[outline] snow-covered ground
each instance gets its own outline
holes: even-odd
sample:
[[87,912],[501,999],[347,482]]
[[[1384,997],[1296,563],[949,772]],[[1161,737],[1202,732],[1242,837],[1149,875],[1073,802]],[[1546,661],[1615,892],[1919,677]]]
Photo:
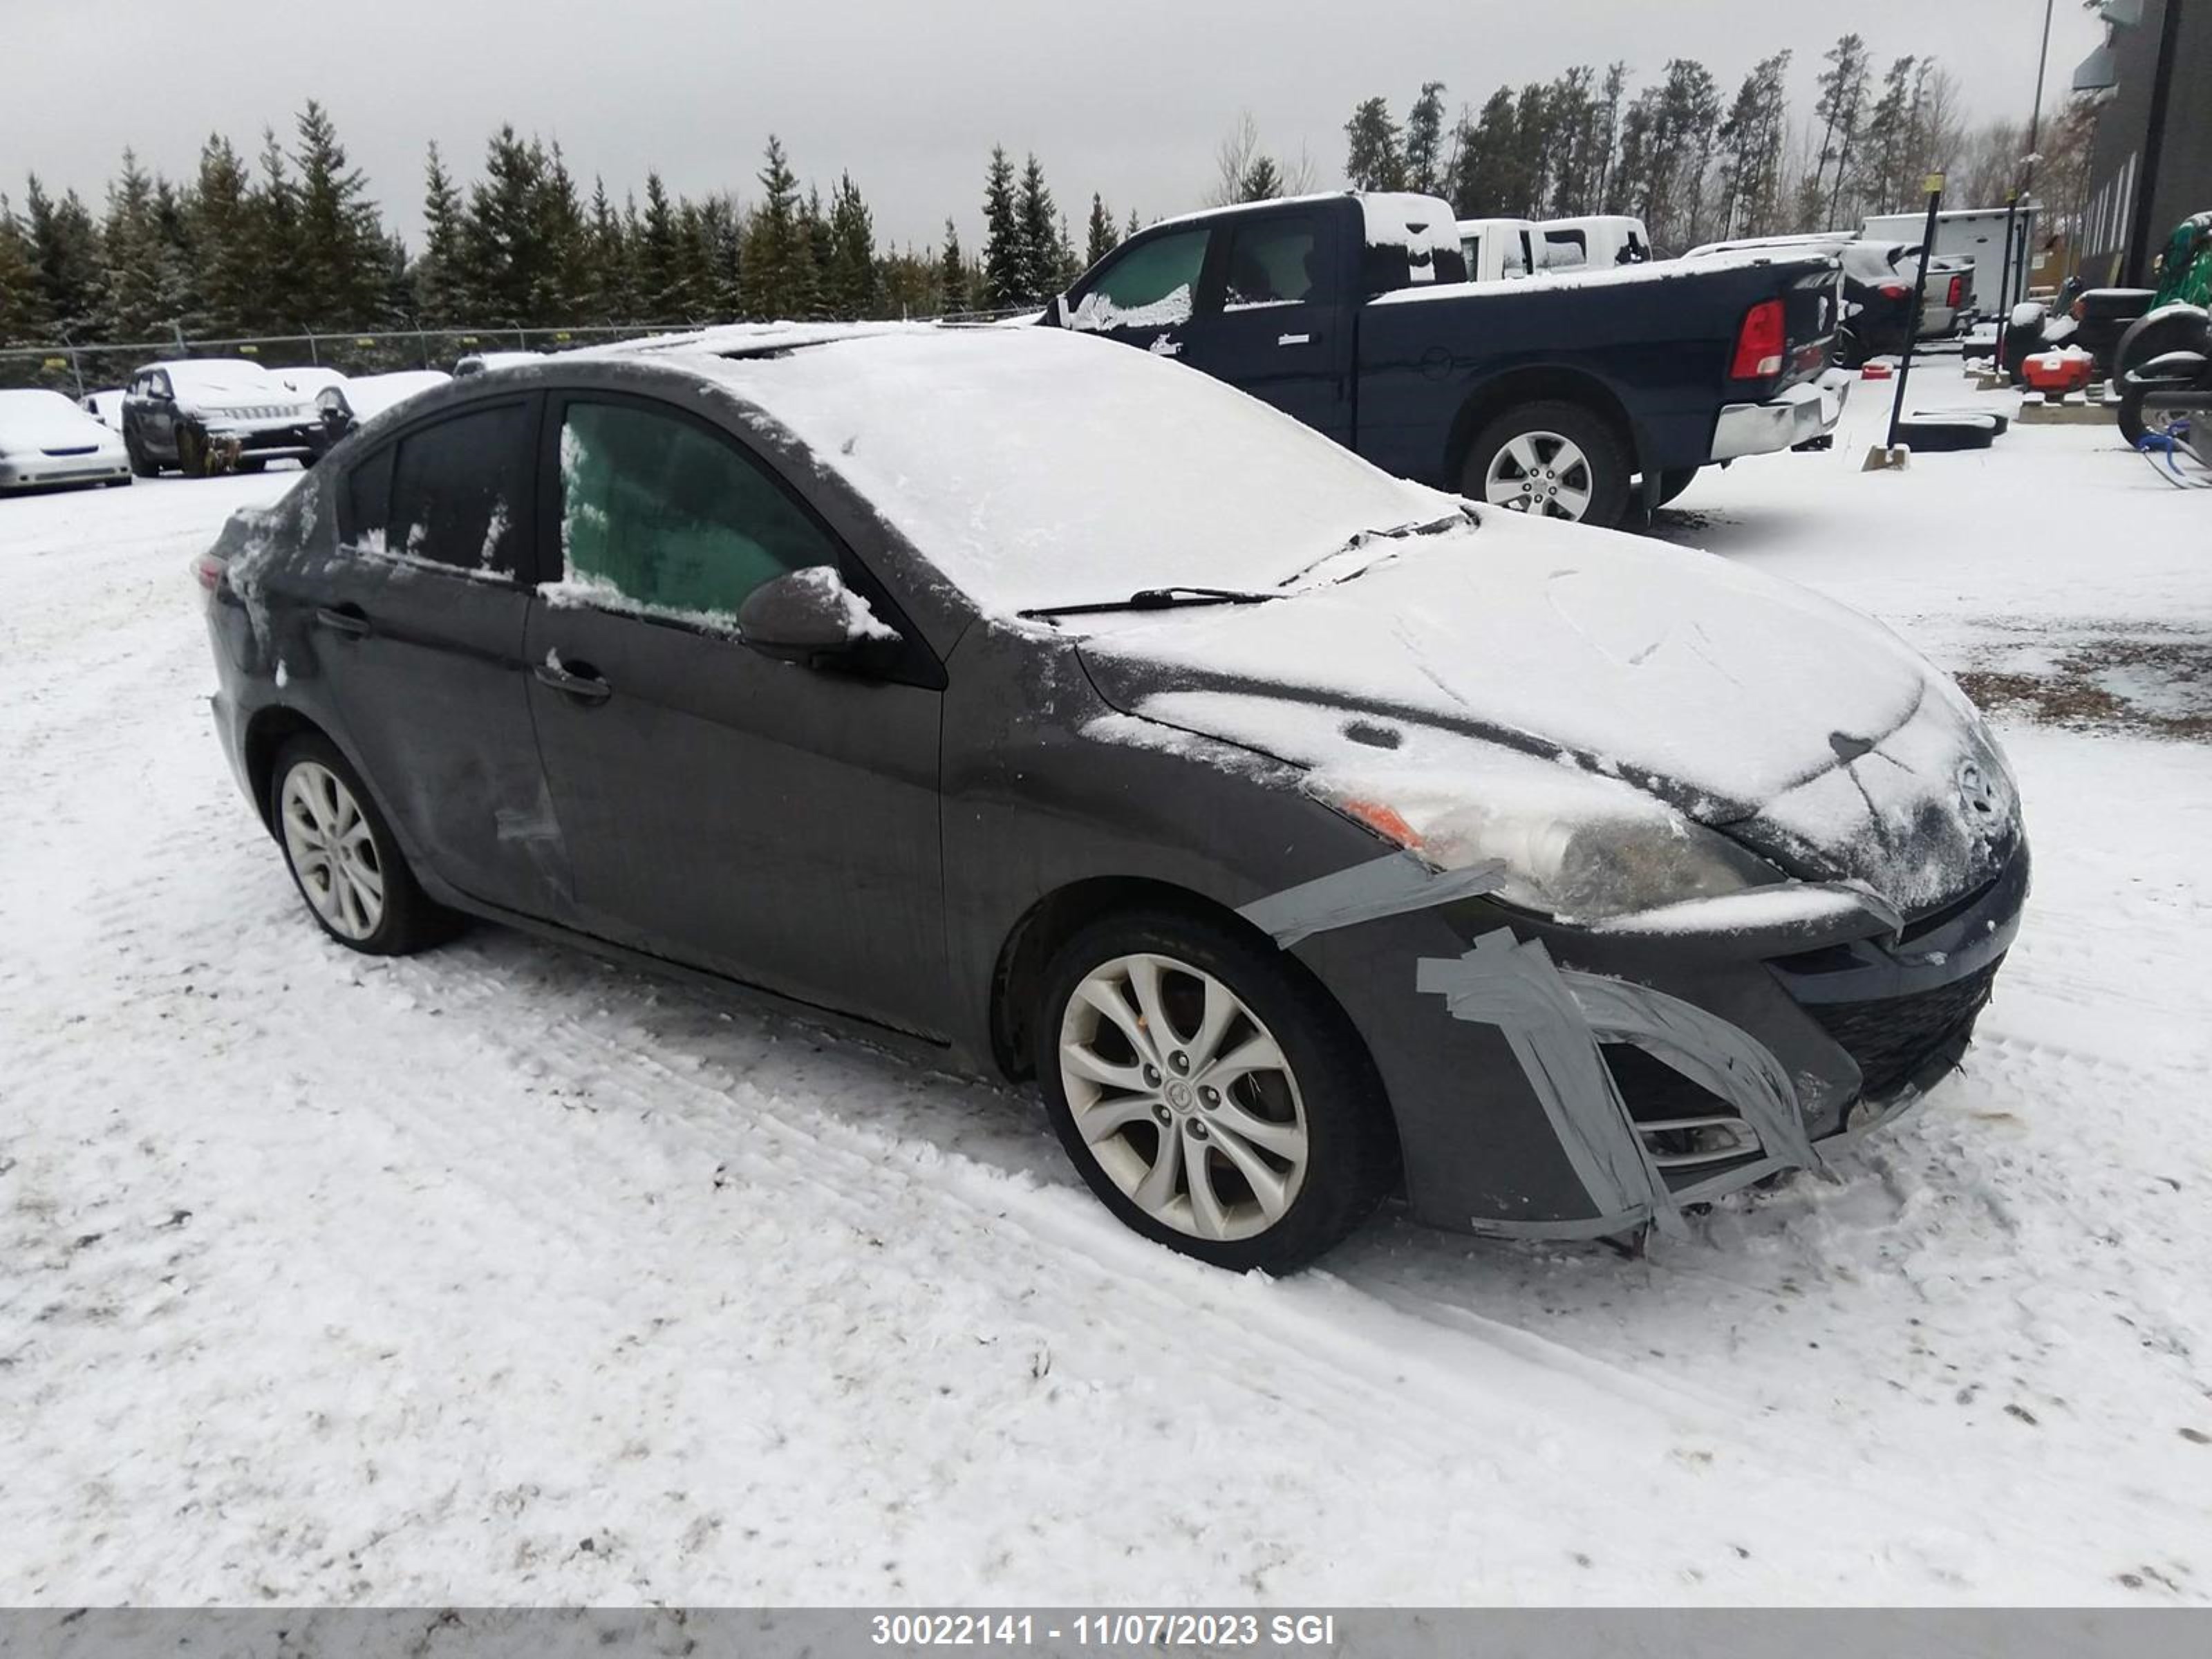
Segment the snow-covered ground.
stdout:
[[[1381,1220],[1318,1271],[1285,1283],[1212,1273],[1127,1235],[1080,1187],[1027,1098],[942,1079],[717,999],[489,927],[430,956],[387,964],[347,955],[312,927],[224,768],[201,700],[213,678],[186,562],[233,505],[273,496],[281,477],[0,503],[0,1601],[2203,1601],[2212,1598],[2212,749],[2172,735],[2207,712],[2208,503],[2169,491],[2100,429],[2016,428],[1990,456],[1923,457],[1902,475],[1858,472],[1886,386],[1867,386],[1833,455],[1767,457],[1699,481],[1663,529],[1867,607],[2000,692],[2039,863],[2033,908],[1964,1074],[1820,1182],[1729,1202],[1650,1257],[1484,1243]],[[2038,700],[2077,668],[2106,702]]]

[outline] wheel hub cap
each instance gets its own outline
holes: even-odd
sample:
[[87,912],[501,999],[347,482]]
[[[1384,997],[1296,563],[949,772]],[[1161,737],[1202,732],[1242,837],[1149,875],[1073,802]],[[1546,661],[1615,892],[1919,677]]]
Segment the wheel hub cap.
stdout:
[[1225,1241],[1255,1237],[1279,1221],[1302,1189],[1310,1146],[1303,1102],[1286,1059],[1273,1034],[1224,983],[1176,957],[1149,953],[1122,957],[1101,964],[1079,984],[1063,1012],[1059,1042],[1062,1087],[1085,1148],[1121,1192],[1160,1223],[1194,1237]]
[[1590,507],[1595,485],[1588,457],[1572,440],[1558,433],[1537,431],[1516,435],[1492,458],[1486,472],[1483,494],[1486,501],[1509,509],[1576,521],[1584,519]]
[[311,907],[333,931],[349,939],[365,939],[375,932],[381,920],[385,889],[381,862],[372,829],[348,787],[329,768],[305,760],[288,772],[279,798],[281,825],[287,855]]

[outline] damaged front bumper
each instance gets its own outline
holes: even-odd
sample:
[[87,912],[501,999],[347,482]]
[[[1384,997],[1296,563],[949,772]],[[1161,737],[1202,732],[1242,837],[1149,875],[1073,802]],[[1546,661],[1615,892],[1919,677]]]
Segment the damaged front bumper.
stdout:
[[1762,403],[1725,404],[1717,422],[1710,459],[1715,463],[1793,448],[1830,435],[1840,419],[1851,382],[1849,377],[1832,370],[1818,379],[1788,388],[1776,398]]
[[[2018,924],[2030,874],[2024,841],[1995,877],[1946,908],[1898,925],[1894,912],[1814,928],[1638,937],[1570,928],[1521,915],[1437,881],[1431,908],[1420,907],[1418,876],[1352,927],[1339,913],[1297,948],[1346,1003],[1383,1074],[1400,1132],[1410,1203],[1419,1220],[1476,1234],[1562,1239],[1682,1230],[1681,1211],[1794,1169],[1824,1170],[1826,1152],[1905,1111],[1960,1061]],[[1276,933],[1282,917],[1254,905],[1247,917]]]

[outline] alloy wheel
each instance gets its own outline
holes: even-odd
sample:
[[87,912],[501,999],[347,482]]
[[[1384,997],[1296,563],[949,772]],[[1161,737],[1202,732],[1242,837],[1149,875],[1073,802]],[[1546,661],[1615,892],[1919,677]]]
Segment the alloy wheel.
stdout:
[[1492,456],[1486,473],[1484,492],[1486,501],[1511,510],[1580,522],[1589,511],[1595,489],[1589,459],[1580,447],[1566,436],[1549,431],[1530,431],[1514,435]]
[[1305,1109],[1288,1061],[1273,1033],[1227,985],[1209,973],[1170,956],[1147,953],[1119,957],[1099,964],[1079,983],[1063,1011],[1058,1049],[1063,1092],[1085,1148],[1123,1194],[1157,1222],[1193,1237],[1221,1242],[1265,1233],[1288,1212],[1305,1182],[1310,1146]]
[[349,788],[334,772],[317,762],[304,760],[291,767],[280,793],[280,818],[286,852],[310,905],[331,930],[349,940],[363,941],[375,933],[384,915],[386,877],[372,827]]

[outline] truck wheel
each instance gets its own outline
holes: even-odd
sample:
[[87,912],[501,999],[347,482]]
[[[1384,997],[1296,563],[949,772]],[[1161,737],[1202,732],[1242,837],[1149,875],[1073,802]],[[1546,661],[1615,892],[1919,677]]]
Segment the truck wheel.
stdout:
[[210,474],[208,451],[203,434],[197,425],[180,421],[174,428],[179,469],[185,477],[204,477]]
[[136,477],[149,478],[157,477],[160,471],[159,465],[147,455],[135,439],[126,434],[124,441],[131,471]]
[[1492,420],[1477,434],[1462,467],[1462,494],[1511,511],[1607,527],[1620,524],[1629,501],[1630,464],[1620,440],[1606,421],[1584,405],[1562,399],[1521,405]]

